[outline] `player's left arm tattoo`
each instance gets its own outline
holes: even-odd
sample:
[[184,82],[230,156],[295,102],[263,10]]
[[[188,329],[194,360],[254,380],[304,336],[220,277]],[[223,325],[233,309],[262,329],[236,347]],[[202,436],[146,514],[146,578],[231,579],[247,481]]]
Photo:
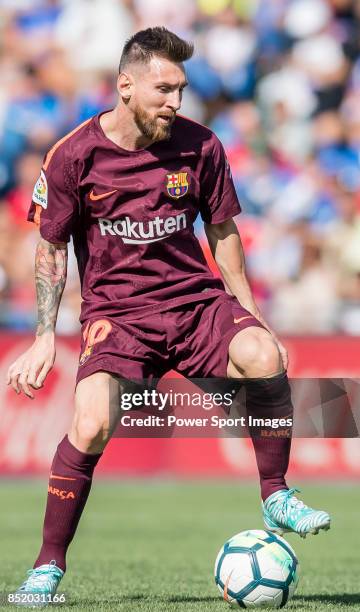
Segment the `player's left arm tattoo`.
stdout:
[[35,263],[35,278],[38,309],[38,320],[36,334],[39,337],[48,331],[54,332],[55,328],[58,311],[63,291],[65,286],[67,273],[67,263],[68,253],[66,244],[53,244],[41,238],[38,244],[36,252]]

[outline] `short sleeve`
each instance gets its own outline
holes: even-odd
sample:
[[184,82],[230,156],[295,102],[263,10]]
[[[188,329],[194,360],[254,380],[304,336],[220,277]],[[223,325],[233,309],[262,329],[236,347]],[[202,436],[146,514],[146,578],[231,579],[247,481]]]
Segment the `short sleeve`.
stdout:
[[213,135],[212,142],[212,146],[208,151],[206,155],[201,181],[200,194],[200,211],[202,219],[206,223],[212,224],[221,223],[235,216],[241,212],[241,207],[238,200],[232,178],[229,164],[225,152],[221,143],[217,137]]
[[65,161],[64,147],[60,147],[54,155],[51,150],[46,157],[38,179],[35,185],[27,219],[37,224],[42,237],[49,242],[69,242],[79,214],[79,207],[72,182],[69,178],[69,162]]

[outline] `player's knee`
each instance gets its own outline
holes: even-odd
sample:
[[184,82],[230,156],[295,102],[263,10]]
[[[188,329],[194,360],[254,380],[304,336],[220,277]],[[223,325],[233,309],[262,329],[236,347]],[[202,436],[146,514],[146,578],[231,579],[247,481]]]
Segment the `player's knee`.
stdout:
[[234,367],[245,377],[261,377],[274,375],[279,372],[281,360],[278,348],[271,335],[265,330],[256,328],[243,335],[241,333],[236,336],[230,345],[229,352],[230,359]]
[[76,399],[76,408],[71,428],[69,434],[70,441],[82,452],[102,452],[110,436],[110,424],[109,411],[104,409],[104,407],[100,401],[82,401],[81,396],[78,395]]
[[109,421],[99,419],[85,411],[82,413],[80,410],[75,416],[71,430],[71,438],[74,440],[75,446],[84,452],[101,452],[105,447],[110,437],[110,428]]
[[79,382],[77,386],[75,398],[75,413],[69,435],[71,442],[80,450],[84,452],[102,452],[111,436],[112,431],[116,422],[117,413],[116,404],[112,402],[111,397],[117,395],[112,387],[112,381],[111,376],[102,372],[99,372]]

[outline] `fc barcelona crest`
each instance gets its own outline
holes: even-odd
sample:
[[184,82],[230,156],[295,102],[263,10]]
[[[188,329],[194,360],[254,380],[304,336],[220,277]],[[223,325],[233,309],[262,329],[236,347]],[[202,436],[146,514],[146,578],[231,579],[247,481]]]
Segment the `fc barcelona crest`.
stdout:
[[183,196],[187,193],[189,185],[187,177],[188,172],[182,172],[180,173],[167,174],[167,190],[169,195],[173,198],[177,199]]

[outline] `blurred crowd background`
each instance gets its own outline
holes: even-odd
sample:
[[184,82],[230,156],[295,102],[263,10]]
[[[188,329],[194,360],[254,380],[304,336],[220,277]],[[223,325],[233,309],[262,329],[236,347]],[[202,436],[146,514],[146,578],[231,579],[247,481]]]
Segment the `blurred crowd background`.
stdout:
[[[167,0],[0,0],[0,327],[21,331],[33,329],[36,319],[33,267],[38,231],[25,219],[44,154],[57,139],[93,114],[114,106],[117,68],[123,43],[135,30],[162,24],[195,43],[196,53],[187,65],[189,84],[184,97],[182,113],[210,126],[224,142],[243,212],[237,220],[247,256],[248,273],[259,305],[270,323],[282,334],[360,334],[360,0],[182,0],[178,3]],[[76,262],[71,254],[68,281],[59,317],[58,332],[67,335],[77,331],[80,301]],[[196,228],[203,239],[201,222]]]

